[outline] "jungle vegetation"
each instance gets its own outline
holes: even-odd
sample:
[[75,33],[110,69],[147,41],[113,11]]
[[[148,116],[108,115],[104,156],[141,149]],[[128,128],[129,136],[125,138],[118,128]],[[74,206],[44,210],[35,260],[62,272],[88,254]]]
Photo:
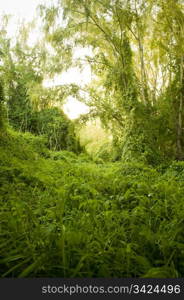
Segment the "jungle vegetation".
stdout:
[[[162,277],[184,277],[184,95],[184,0],[59,0],[48,6],[39,5],[40,38],[31,46],[28,38],[37,25],[36,20],[31,23],[22,23],[16,38],[12,39],[7,36],[8,16],[1,16],[0,37],[0,215],[0,277]],[[45,79],[51,78],[75,66],[82,69],[86,64],[91,67],[92,79],[88,85],[70,84],[45,87],[43,83]],[[71,120],[63,113],[62,106],[70,95],[89,106],[89,112],[75,120]],[[89,50],[88,56],[75,58],[75,50],[84,48]]]

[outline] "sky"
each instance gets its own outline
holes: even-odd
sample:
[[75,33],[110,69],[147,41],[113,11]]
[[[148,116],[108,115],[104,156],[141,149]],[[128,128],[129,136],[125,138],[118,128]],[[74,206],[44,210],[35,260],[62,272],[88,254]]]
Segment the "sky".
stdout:
[[[14,37],[16,34],[17,25],[20,20],[24,19],[28,22],[32,20],[36,15],[36,8],[39,4],[43,4],[56,3],[57,0],[0,0],[0,14],[8,14],[13,15],[12,20],[8,28],[8,32],[9,36]],[[89,66],[85,66],[83,72],[76,68],[73,68],[69,71],[55,77],[54,80],[45,80],[43,84],[46,87],[62,84],[69,84],[71,83],[82,84],[83,86],[91,80],[91,74]],[[63,107],[64,111],[70,119],[76,119],[80,114],[88,112],[88,107],[84,104],[78,101],[74,97],[69,97],[67,102]],[[79,49],[74,53],[75,58],[76,58],[82,55],[88,54],[85,49]],[[31,43],[39,37],[39,32],[35,30]]]
[[[1,13],[11,14],[21,18],[26,18],[26,20],[30,21],[35,15],[36,11],[36,7],[41,3],[46,2],[46,1],[34,0],[0,0],[0,9]],[[51,1],[49,0],[50,1],[47,0],[47,2],[47,3]],[[53,0],[54,2],[56,1],[54,0]]]

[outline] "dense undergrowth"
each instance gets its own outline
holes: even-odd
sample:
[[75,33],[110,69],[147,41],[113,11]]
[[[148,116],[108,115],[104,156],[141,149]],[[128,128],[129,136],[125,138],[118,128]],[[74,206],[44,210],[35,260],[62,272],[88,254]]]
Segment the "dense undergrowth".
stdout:
[[139,163],[94,163],[90,158],[83,154],[77,155],[69,151],[52,152],[45,147],[42,138],[26,133],[18,133],[10,130],[1,134],[0,141],[0,203],[1,207],[0,216],[0,277],[184,277],[184,184],[184,162],[175,162],[169,166],[160,166],[156,169]]

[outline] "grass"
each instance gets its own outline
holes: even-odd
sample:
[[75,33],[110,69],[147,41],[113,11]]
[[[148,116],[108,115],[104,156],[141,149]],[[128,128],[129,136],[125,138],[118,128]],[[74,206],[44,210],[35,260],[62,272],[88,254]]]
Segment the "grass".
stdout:
[[78,156],[70,152],[65,151],[53,152],[47,150],[42,139],[27,133],[25,134],[10,131],[0,136],[0,238],[0,277],[7,277],[165,277],[184,277],[184,271],[184,163],[173,162],[172,165],[155,169],[140,163],[100,163],[96,164],[87,156],[83,154]]

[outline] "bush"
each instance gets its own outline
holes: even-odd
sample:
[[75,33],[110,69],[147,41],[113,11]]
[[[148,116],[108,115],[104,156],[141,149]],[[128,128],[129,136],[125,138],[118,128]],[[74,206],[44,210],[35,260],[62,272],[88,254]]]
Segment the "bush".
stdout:
[[43,151],[37,150],[45,147],[44,142],[29,134],[16,133],[11,131],[1,137],[0,150],[1,171],[0,176],[0,213],[1,225],[0,248],[0,271],[1,277],[184,277],[183,265],[184,257],[183,235],[184,229],[183,214],[184,210],[183,163],[175,163],[167,168],[155,169],[142,163],[128,163],[124,164],[121,162],[96,164],[83,154],[78,156],[69,151],[49,152],[47,157],[42,155]]
[[44,135],[47,139],[47,146],[51,149],[56,151],[65,150],[77,152],[77,153],[81,151],[80,146],[75,134],[74,127],[71,121],[66,117],[62,111],[57,108],[51,108],[32,113],[29,126],[31,132],[37,135]]

